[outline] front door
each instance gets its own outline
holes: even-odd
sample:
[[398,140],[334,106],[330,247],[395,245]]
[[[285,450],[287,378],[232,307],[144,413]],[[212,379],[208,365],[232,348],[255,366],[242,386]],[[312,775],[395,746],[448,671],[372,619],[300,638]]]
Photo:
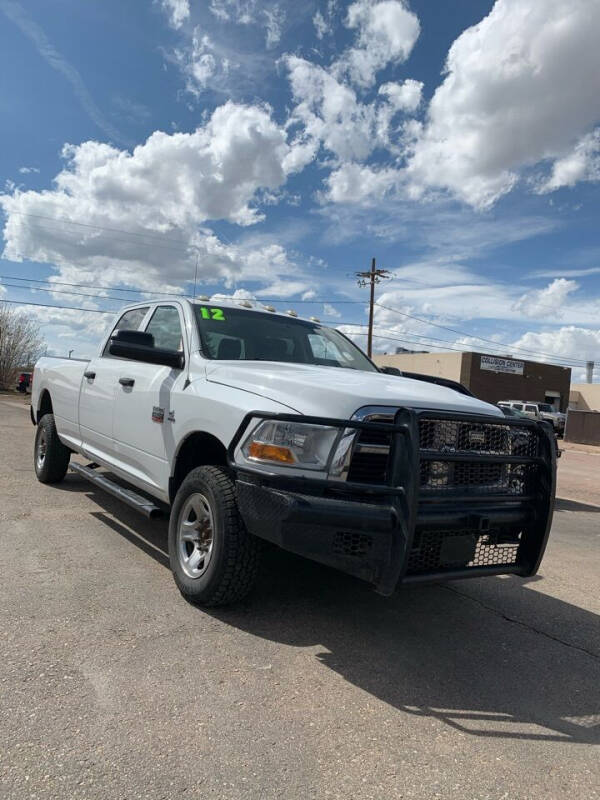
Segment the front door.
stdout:
[[[127,471],[139,480],[166,495],[170,470],[170,464],[175,452],[173,430],[174,414],[172,394],[183,389],[185,375],[184,370],[123,359],[119,363],[119,373],[114,404],[113,430],[117,457]],[[161,305],[154,309],[144,329],[154,336],[154,343],[157,348],[184,351],[183,327],[179,309],[174,305]]]
[[[89,458],[106,462],[111,465],[116,464],[113,431],[114,400],[118,381],[118,376],[122,360],[111,356],[108,352],[109,337],[101,355],[90,361],[86,368],[82,382],[79,399],[79,422],[80,434],[84,451]],[[143,321],[149,306],[129,310],[122,315],[111,334],[120,329],[137,330]]]

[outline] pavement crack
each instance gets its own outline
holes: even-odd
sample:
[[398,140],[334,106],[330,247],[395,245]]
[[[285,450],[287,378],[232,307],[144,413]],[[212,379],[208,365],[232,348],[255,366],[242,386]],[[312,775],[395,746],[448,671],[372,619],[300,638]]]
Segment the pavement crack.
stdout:
[[535,627],[514,617],[512,617],[499,610],[468,594],[460,591],[448,585],[441,585],[442,588],[470,601],[491,612],[509,622],[520,626],[528,630],[571,649],[576,650],[590,657],[596,661],[600,661],[600,655],[585,648],[568,642],[543,630]]

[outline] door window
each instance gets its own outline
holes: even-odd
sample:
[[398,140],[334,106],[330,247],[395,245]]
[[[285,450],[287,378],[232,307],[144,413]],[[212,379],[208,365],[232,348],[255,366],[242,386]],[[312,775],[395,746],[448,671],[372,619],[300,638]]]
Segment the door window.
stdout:
[[145,316],[148,311],[149,306],[129,310],[122,315],[115,326],[106,344],[103,354],[105,356],[109,356],[109,351],[110,339],[116,331],[123,330],[138,330],[139,327]]
[[521,403],[513,403],[512,406],[515,409],[521,411],[523,410],[523,404]]
[[179,313],[176,307],[170,306],[159,306],[155,310],[146,328],[146,333],[151,333],[154,337],[154,345],[158,348],[178,351],[183,352],[183,341],[181,325]]
[[537,407],[534,405],[526,405],[525,407],[525,411],[527,412],[531,412],[536,413],[537,411]]

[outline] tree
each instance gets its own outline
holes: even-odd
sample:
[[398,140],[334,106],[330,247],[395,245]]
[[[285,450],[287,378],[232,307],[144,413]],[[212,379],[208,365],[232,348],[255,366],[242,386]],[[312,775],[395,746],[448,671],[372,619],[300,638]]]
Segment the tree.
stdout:
[[33,365],[45,350],[45,343],[40,333],[38,324],[31,316],[0,301],[0,389],[12,388],[18,371]]

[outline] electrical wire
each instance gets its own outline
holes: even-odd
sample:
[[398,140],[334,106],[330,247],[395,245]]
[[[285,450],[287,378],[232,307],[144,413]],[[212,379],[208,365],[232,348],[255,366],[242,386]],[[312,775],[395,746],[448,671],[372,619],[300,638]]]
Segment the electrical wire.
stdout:
[[[67,310],[114,315],[116,312],[113,310],[94,309],[81,307],[61,306],[49,304],[30,302],[0,299],[0,304],[5,303],[24,306],[30,306],[63,310]],[[373,333],[373,337],[382,340],[399,342],[405,344],[424,344],[429,347],[440,347],[436,344],[432,345],[409,338],[402,338],[395,336],[391,336],[378,333]],[[342,322],[338,320],[323,320],[331,324],[342,325],[349,327],[367,327],[369,326],[356,323]],[[447,340],[436,340],[444,344],[444,350],[449,350],[459,352],[467,352],[463,349],[454,347],[447,343]],[[568,363],[566,364],[580,369],[581,365]],[[546,363],[552,363],[556,366],[566,366],[563,364],[557,364],[553,362]],[[435,337],[423,337],[420,338],[429,338],[435,341]],[[378,330],[386,330],[383,327]]]
[[71,310],[114,315],[116,311],[95,309],[81,307],[61,306],[39,303],[9,300],[0,298],[0,305],[5,304],[3,303],[25,306],[32,306],[50,308],[65,310]]
[[[508,350],[547,356],[553,358],[557,357],[553,354],[546,353],[542,351],[536,351],[518,347],[499,342],[462,331],[417,317],[382,304],[376,301],[375,305],[379,307],[425,324],[438,328],[463,336],[493,344],[497,347],[500,346]],[[585,359],[572,359],[576,361],[580,361],[585,364]]]
[[[417,337],[420,339],[427,339],[433,342],[433,345],[426,341],[424,342],[414,338],[398,338],[379,335],[378,333],[377,338],[388,338],[392,341],[396,340],[405,343],[415,344],[423,346],[440,348],[442,343],[444,346],[444,350],[448,349],[460,352],[470,352],[465,348],[458,348],[451,346],[457,343],[435,337],[418,334],[412,331],[407,331],[408,336]],[[579,368],[583,365],[574,363],[566,357],[553,356],[553,361],[543,362],[563,367],[567,366]],[[368,328],[368,325],[355,323],[337,322],[336,324],[348,327],[355,327]],[[391,331],[376,325],[376,329],[380,331]],[[366,332],[357,335],[368,336]],[[501,356],[500,352],[492,355]]]
[[[64,294],[87,297],[99,300],[106,300],[123,303],[125,298],[62,290],[51,288],[25,286],[7,283],[7,279],[43,283],[53,288],[55,284],[70,287],[96,289],[101,291],[108,290],[146,295],[181,297],[192,297],[184,293],[155,292],[142,289],[120,289],[113,287],[87,285],[13,276],[6,276],[0,275],[0,284],[8,287],[31,291],[43,291],[55,294]],[[511,345],[475,335],[415,316],[376,301],[376,306],[427,325],[442,329],[463,336],[485,342],[496,350],[503,352],[509,351],[522,353],[537,357],[542,356],[553,359],[554,363],[562,361],[571,366],[580,366],[586,363],[585,359],[570,359],[545,352]],[[315,304],[327,303],[346,304],[364,304],[364,301],[314,298],[310,300],[293,300],[294,305],[300,302]],[[409,335],[442,343],[449,349],[457,349],[450,346],[453,342],[435,337],[408,331]],[[288,304],[288,300],[265,297],[260,300],[282,304]],[[32,305],[60,308],[62,306],[54,306],[32,303]],[[342,324],[359,326],[359,323],[346,323],[336,322]],[[116,309],[105,313],[115,313]],[[381,331],[386,329],[377,326]],[[427,346],[439,346],[436,344]]]

